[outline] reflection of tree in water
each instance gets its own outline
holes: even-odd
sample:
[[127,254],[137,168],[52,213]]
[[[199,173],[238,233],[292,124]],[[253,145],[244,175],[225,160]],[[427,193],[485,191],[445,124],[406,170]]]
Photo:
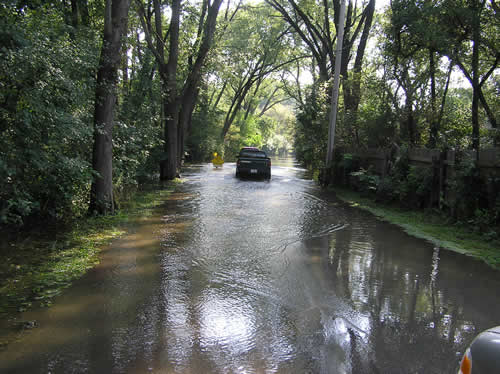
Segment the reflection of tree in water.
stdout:
[[[464,342],[469,342],[477,332],[470,321],[465,307],[460,302],[463,298],[456,294],[467,290],[461,287],[456,278],[457,272],[439,274],[439,252],[426,249],[421,242],[416,243],[397,230],[390,232],[389,226],[381,223],[379,227],[368,230],[350,227],[336,233],[331,239],[329,254],[329,266],[337,293],[350,301],[354,309],[369,318],[369,325],[366,331],[370,352],[375,352],[376,357],[369,359],[361,356],[360,351],[356,346],[360,340],[354,329],[350,331],[353,365],[369,365],[372,372],[376,372],[373,362],[386,373],[393,372],[420,372],[424,369],[429,373],[441,373],[454,370],[457,365],[457,352],[463,350]],[[408,248],[414,244],[417,249]],[[355,275],[362,273],[365,277]],[[366,250],[362,250],[364,244]]]
[[[353,240],[351,235],[352,231],[351,227],[336,233],[333,245],[330,245],[329,253],[330,263],[330,267],[332,270],[332,276],[335,284],[337,284],[337,291],[338,293],[341,289],[343,292],[342,296],[348,300],[350,299],[349,266],[349,244]],[[342,287],[338,287],[339,283]]]

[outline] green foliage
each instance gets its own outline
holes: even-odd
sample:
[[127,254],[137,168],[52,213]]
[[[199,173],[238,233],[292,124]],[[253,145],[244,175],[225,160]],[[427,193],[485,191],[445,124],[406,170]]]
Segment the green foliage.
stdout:
[[233,159],[238,153],[242,146],[250,146],[262,148],[263,142],[261,131],[255,118],[252,116],[244,120],[242,115],[240,114],[237,119],[237,124],[230,129],[224,145],[224,151],[226,159]]
[[[407,128],[402,127],[400,137],[406,141],[411,141],[415,144],[425,144],[431,140],[431,126],[436,126],[438,134],[432,137],[431,146],[444,149],[452,147],[462,149],[472,144],[472,126],[481,132],[481,144],[493,145],[495,134],[484,130],[488,122],[495,122],[496,115],[480,110],[478,123],[471,117],[472,99],[472,88],[451,90],[446,94],[445,88],[448,74],[442,67],[452,64],[455,68],[452,78],[459,72],[473,85],[473,76],[477,77],[476,88],[484,93],[490,91],[495,74],[490,75],[498,66],[498,35],[500,31],[495,4],[488,2],[447,0],[436,2],[422,1],[396,0],[391,3],[384,26],[383,52],[388,60],[388,78],[395,81],[394,86],[404,91],[405,105],[398,114],[404,126],[411,108],[416,140],[405,137]],[[490,109],[498,106],[498,94],[483,96]],[[434,69],[435,91],[434,102],[430,83]],[[473,52],[473,45],[476,49],[478,59],[474,63]],[[439,110],[443,110],[443,117],[440,118]]]
[[224,154],[222,141],[220,137],[222,129],[223,113],[217,110],[215,111],[211,110],[208,102],[208,98],[205,91],[203,91],[193,114],[190,135],[187,141],[186,150],[188,154],[188,159],[195,161],[200,161],[207,162],[211,160],[213,152],[216,151],[221,154]]
[[[273,155],[286,156],[291,149],[291,143],[289,134],[286,132],[281,132],[275,131],[277,132],[272,132],[269,136],[265,137],[263,148],[268,154]],[[266,121],[269,119],[265,118],[261,121]]]
[[[335,164],[335,176],[338,184],[348,185],[356,190],[373,195],[379,201],[388,203],[395,202],[406,208],[423,208],[428,207],[431,197],[433,178],[433,172],[431,168],[412,165],[409,162],[408,152],[404,147],[395,161],[388,174],[383,177],[377,174],[372,166],[365,168],[361,167],[362,161],[358,157],[348,153],[344,154],[341,160]],[[347,174],[349,178],[345,177]]]
[[407,148],[402,148],[398,157],[387,175],[381,179],[377,189],[377,197],[379,201],[393,202],[397,202],[402,206],[406,208],[428,208],[431,197],[433,178],[433,172],[431,168],[427,167],[422,167],[410,164]]
[[249,146],[254,146],[262,149],[263,140],[262,131],[259,125],[259,121],[253,116],[245,120],[241,120],[240,129],[240,135],[242,143]]
[[[305,105],[297,109],[296,117],[294,147],[296,158],[306,166],[313,169],[319,169],[323,166],[325,161],[328,137],[328,121],[329,105],[327,95],[320,95],[313,87],[313,92],[309,96]],[[324,92],[326,90],[318,90]]]
[[[18,11],[4,7],[0,8],[0,85],[0,133],[0,225],[22,225],[42,219],[64,220],[83,215],[87,212],[92,169],[93,122],[95,75],[99,57],[100,31],[84,27],[76,29],[67,25],[63,9],[46,5]],[[124,197],[131,187],[155,174],[163,154],[163,142],[158,80],[154,78],[154,60],[140,44],[135,48],[131,46],[134,56],[128,79],[120,88],[113,138],[113,174],[116,200]],[[102,22],[95,18],[97,24]]]
[[130,81],[127,87],[128,91],[123,96],[113,134],[113,159],[114,189],[121,190],[142,181],[149,179],[158,172],[159,164],[163,156],[163,127],[161,121],[159,108],[160,104],[159,97],[161,97],[159,83],[151,78],[151,72],[154,68],[153,60],[150,52],[145,52],[143,62],[138,68],[138,72],[130,77]]
[[0,266],[0,315],[12,314],[28,309],[33,305],[38,304],[49,306],[53,297],[59,294],[75,280],[82,276],[87,270],[95,266],[99,260],[98,255],[102,247],[125,232],[124,227],[130,220],[153,214],[154,209],[162,204],[174,189],[176,182],[171,182],[161,188],[152,186],[133,195],[131,199],[125,204],[117,215],[96,217],[91,216],[75,221],[71,228],[59,228],[55,230],[48,228],[31,232],[17,241],[13,240],[8,241],[7,250],[3,251],[3,260]]
[[448,97],[444,109],[443,121],[440,134],[440,147],[461,150],[469,148],[471,144],[472,129],[470,125],[471,121],[471,114],[470,107],[472,99],[472,93],[471,89],[458,88],[452,89]]
[[350,183],[355,183],[360,187],[360,191],[364,192],[375,193],[380,183],[380,177],[371,170],[366,170],[362,168],[357,171],[350,173],[350,176],[356,180]]
[[[362,161],[347,152],[335,165],[335,173],[334,182],[338,185],[347,186],[357,191],[371,195],[376,201],[412,210],[426,210],[432,207],[437,208],[436,198],[433,194],[437,181],[432,167],[411,164],[407,149],[403,148],[385,176],[378,175],[371,167],[367,168],[361,167]],[[498,238],[500,231],[500,177],[480,175],[473,152],[460,153],[454,168],[455,172],[448,176],[446,183],[445,198],[441,197],[439,206],[441,214],[445,214],[447,220],[469,225],[470,230],[494,239]],[[345,177],[347,170],[349,178]]]
[[[91,24],[87,27],[73,27],[68,17],[69,3],[54,4],[38,1],[10,2],[0,5],[0,225],[19,225],[42,218],[58,220],[85,214],[88,204],[93,136],[94,81],[98,58],[103,8],[103,2],[90,2]],[[498,47],[498,28],[493,3],[483,2],[480,9],[471,8],[471,2],[445,0],[441,2],[394,0],[384,18],[377,46],[382,46],[380,56],[367,55],[360,77],[362,93],[358,113],[346,115],[341,94],[335,143],[337,150],[349,147],[385,147],[409,143],[408,126],[413,122],[417,144],[426,144],[429,138],[429,125],[437,115],[442,116],[436,146],[442,149],[462,150],[470,147],[472,89],[450,86],[444,101],[448,62],[454,61],[455,75],[471,73],[472,27],[474,22],[480,21],[480,56],[478,70],[482,92],[496,119],[499,113],[498,72],[487,75],[496,62]],[[204,76],[187,141],[187,159],[209,161],[214,150],[231,159],[242,145],[260,146],[271,154],[287,154],[293,142],[297,159],[312,169],[320,169],[324,163],[328,135],[329,89],[315,82],[306,90],[290,76],[304,70],[310,59],[293,59],[311,53],[301,42],[302,38],[286,29],[286,23],[270,6],[243,7],[230,22],[228,18],[219,23],[214,49],[202,70]],[[160,78],[154,57],[140,36],[143,31],[139,20],[131,14],[126,41],[127,69],[122,70],[113,137],[113,173],[116,196],[120,198],[132,187],[156,174],[159,162],[165,158]],[[364,188],[371,191],[376,184],[378,199],[403,202],[417,207],[428,198],[430,178],[423,170],[409,165],[403,155],[380,181],[367,167],[361,172],[346,156],[337,161],[343,182],[355,176]],[[485,186],[477,183],[472,171],[463,166],[454,184],[457,195],[470,197],[470,202],[458,202],[449,208],[459,217],[477,217],[478,222],[495,222],[497,216],[484,202],[494,206],[497,200]],[[183,25],[180,38],[180,61],[179,88],[189,69],[199,44],[198,21],[202,13],[199,2],[183,6]],[[225,116],[237,94],[247,88],[225,142],[220,139]],[[490,117],[480,110],[481,144],[492,146],[499,143],[499,130],[487,128]],[[430,97],[430,50],[436,58],[436,107],[432,108]],[[298,4],[315,21],[325,22],[322,5],[310,2]],[[315,60],[309,69],[314,79],[323,74]],[[480,197],[472,193],[472,185],[481,190]],[[329,13],[332,31],[334,8]],[[296,119],[289,111],[296,105]],[[294,96],[296,101],[286,99],[286,95]],[[293,60],[290,65],[279,65]],[[289,73],[280,73],[281,67]]]
[[0,111],[2,122],[0,144],[0,224],[24,224],[28,217],[46,217],[58,219],[69,213],[77,212],[82,206],[78,205],[86,193],[91,176],[89,158],[91,146],[92,132],[89,122],[92,113],[93,83],[92,75],[97,56],[92,35],[84,35],[77,41],[71,40],[58,23],[51,23],[58,13],[37,13],[17,18],[15,25],[10,24],[2,38],[4,43],[0,53],[0,79],[2,87],[0,100],[4,103]]
[[451,196],[447,208],[452,214],[455,219],[459,221],[466,221],[476,231],[496,238],[500,233],[500,178],[493,176],[486,178],[480,174],[480,170],[476,165],[475,158],[463,153],[459,155],[455,176],[449,183]]
[[292,147],[294,135],[294,128],[295,116],[293,112],[293,108],[288,104],[278,104],[271,110],[266,112],[259,120],[259,126],[262,130],[264,143],[262,148],[265,150],[271,155],[282,156],[286,156],[292,151]]
[[360,143],[369,148],[381,148],[390,147],[398,137],[398,119],[391,102],[389,93],[390,89],[385,79],[376,77],[373,72],[369,72],[363,81],[364,89],[358,115],[358,123]]
[[351,174],[359,170],[360,161],[358,156],[357,158],[357,156],[350,153],[343,153],[342,157],[340,162],[338,162],[338,166],[343,169],[346,174]]
[[411,165],[407,176],[405,180],[401,181],[399,188],[399,198],[402,205],[411,208],[423,208],[428,206],[432,189],[433,176],[432,169],[427,167],[420,167]]

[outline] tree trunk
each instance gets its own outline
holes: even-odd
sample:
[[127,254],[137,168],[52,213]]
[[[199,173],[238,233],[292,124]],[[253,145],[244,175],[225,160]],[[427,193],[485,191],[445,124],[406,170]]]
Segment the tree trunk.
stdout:
[[234,121],[243,101],[251,87],[254,81],[250,77],[234,96],[229,110],[227,111],[221,136],[222,139],[224,139],[230,127]]
[[263,81],[262,79],[259,79],[255,88],[253,92],[253,94],[249,99],[248,106],[247,104],[244,117],[244,121],[248,121],[247,120],[250,114],[254,114],[256,107],[254,107],[253,102],[254,104],[254,99],[258,92]]
[[443,116],[444,112],[447,94],[449,87],[453,66],[453,62],[451,60],[448,69],[446,83],[444,89],[443,95],[442,96],[440,109],[437,122],[438,124],[438,128],[442,127],[441,126]]
[[90,19],[88,5],[88,1],[86,0],[78,0],[78,8],[82,24],[87,27],[90,27]]
[[[128,47],[127,43],[122,43],[122,49],[121,54],[122,62],[121,60],[122,82],[122,91],[124,96],[126,96],[129,92],[129,77],[128,70],[129,66],[128,61],[128,57],[127,53],[128,51]],[[124,34],[126,35],[128,32],[128,22],[126,22],[124,28]]]
[[93,168],[95,172],[91,188],[90,205],[89,209],[91,213],[105,214],[114,212],[113,184],[112,179],[112,135],[114,115],[114,110],[116,98],[117,74],[121,59],[120,53],[122,36],[126,25],[130,0],[107,0],[105,10],[105,22],[102,48],[97,76],[95,100],[94,125]]
[[478,92],[478,96],[479,100],[483,107],[486,113],[491,125],[494,129],[498,127],[497,122],[495,115],[495,114],[491,109],[485,98],[481,88],[480,86],[477,92]]
[[165,141],[164,146],[167,159],[162,162],[160,166],[160,180],[172,180],[178,176],[178,121],[179,115],[177,99],[178,98],[174,97],[171,99],[167,99],[164,104],[165,120]]
[[71,15],[72,25],[74,29],[77,29],[79,25],[78,9],[77,0],[71,0]]
[[[178,148],[178,166],[181,163],[184,151],[184,142],[187,137],[191,119],[198,95],[199,84],[202,76],[202,68],[212,44],[215,31],[217,18],[222,0],[215,0],[208,8],[207,14],[203,29],[203,37],[194,63],[190,70],[188,77],[181,96],[182,101],[179,115]],[[200,34],[203,21],[203,16],[200,22],[198,34]]]
[[179,53],[179,34],[180,22],[181,0],[172,0],[172,12],[170,24],[170,32],[169,55],[166,67],[166,80],[164,90],[166,96],[164,108],[165,108],[165,151],[167,158],[160,166],[160,178],[163,180],[173,180],[178,174],[178,132],[179,102],[177,92],[177,69]]
[[331,168],[333,166],[335,143],[336,122],[338,105],[338,100],[340,79],[341,65],[343,54],[343,40],[345,16],[345,4],[343,0],[341,0],[341,4],[340,9],[337,32],[338,35],[335,56],[334,78],[332,90],[329,118],[329,127],[326,159],[325,164],[327,168]]
[[347,54],[346,58],[343,58],[344,82],[344,98],[346,117],[346,124],[348,127],[349,134],[355,142],[355,144],[359,146],[359,132],[357,126],[357,114],[361,97],[361,78],[364,55],[369,35],[373,21],[373,17],[375,9],[375,0],[370,0],[365,9],[365,19],[363,29],[357,49],[356,56],[353,68],[353,73],[350,78],[347,73],[348,65],[350,56]]
[[184,153],[185,148],[184,147],[185,141],[188,137],[190,131],[191,125],[192,114],[198,97],[199,89],[195,91],[190,93],[190,95],[184,97],[181,108],[179,118],[179,141],[178,143],[179,167],[181,163]]
[[472,5],[473,15],[473,36],[472,67],[472,83],[473,89],[472,106],[471,110],[472,114],[472,148],[477,151],[479,151],[480,144],[479,133],[479,88],[480,90],[479,81],[479,61],[480,29],[480,6],[478,0],[474,0]]
[[430,127],[429,148],[435,148],[436,146],[438,137],[439,127],[438,117],[436,113],[436,102],[437,98],[436,91],[436,82],[435,75],[436,71],[435,60],[435,52],[431,49],[429,49],[429,54],[431,93],[431,104],[430,123]]
[[405,106],[404,110],[405,116],[406,133],[407,139],[410,145],[413,146],[416,144],[416,137],[417,139],[416,133],[415,120],[413,110],[413,93],[411,89],[405,90]]
[[[227,80],[225,81],[224,81],[223,85],[219,93],[218,94],[216,99],[214,103],[212,103],[212,99],[210,100],[210,104],[209,104],[211,112],[216,110],[221,99],[224,93],[228,83],[228,80]],[[214,95],[215,93],[215,88],[214,90]]]

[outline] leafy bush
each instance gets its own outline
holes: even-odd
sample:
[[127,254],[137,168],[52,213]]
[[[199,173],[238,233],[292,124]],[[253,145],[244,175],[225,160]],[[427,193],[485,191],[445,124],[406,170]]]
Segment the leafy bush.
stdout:
[[362,168],[355,172],[350,173],[351,177],[355,178],[358,189],[363,192],[375,193],[377,190],[380,183],[380,179],[381,179],[378,175],[374,174],[372,169],[366,170]]
[[308,99],[305,105],[297,109],[295,128],[294,147],[297,160],[301,162],[307,167],[311,169],[319,169],[323,167],[325,162],[328,137],[328,114],[329,108],[326,95],[321,95],[315,96],[311,94]]
[[491,236],[492,238],[497,237],[500,232],[500,178],[492,177],[486,179],[480,175],[480,171],[476,164],[475,159],[463,153],[457,156],[456,172],[454,177],[449,183],[451,193],[453,198],[449,200],[448,208],[456,220],[463,222],[467,222],[475,231]]
[[195,161],[202,161],[206,162],[210,160],[213,152],[217,150],[221,153],[223,146],[220,135],[222,131],[223,113],[216,111],[211,111],[208,102],[208,98],[202,96],[193,115],[190,135],[187,141],[187,151],[191,159]]
[[81,35],[74,41],[68,34],[60,30],[61,24],[49,21],[58,14],[47,10],[48,14],[27,14],[18,17],[15,24],[11,24],[2,38],[0,57],[0,80],[2,84],[1,100],[4,104],[0,111],[1,122],[0,153],[0,225],[21,225],[33,217],[60,219],[64,216],[81,212],[86,201],[82,198],[88,191],[91,175],[90,161],[92,140],[93,70],[98,57],[94,35]]
[[[481,175],[474,158],[468,153],[459,153],[456,160],[455,173],[448,176],[445,195],[441,196],[440,207],[448,218],[468,226],[471,230],[482,234],[493,240],[498,239],[500,232],[500,178],[494,176],[486,177]],[[375,199],[380,202],[387,203],[395,203],[402,207],[410,209],[425,209],[430,207],[437,197],[433,195],[434,183],[436,183],[433,168],[410,164],[407,151],[403,148],[386,175],[382,178],[375,174],[372,169],[358,168],[350,172],[349,186],[361,192],[369,192],[376,191]],[[346,168],[355,167],[360,164],[352,154],[344,154],[337,162],[337,169],[342,171]],[[338,182],[343,177],[337,174],[335,178]]]
[[427,207],[426,206],[430,200],[430,195],[432,190],[433,172],[431,168],[427,167],[419,167],[411,165],[409,168],[406,178],[400,181],[399,188],[399,199],[402,205],[410,208],[414,207],[419,208]]
[[376,201],[387,203],[391,203],[399,200],[398,188],[398,184],[396,179],[389,175],[380,179],[376,193]]

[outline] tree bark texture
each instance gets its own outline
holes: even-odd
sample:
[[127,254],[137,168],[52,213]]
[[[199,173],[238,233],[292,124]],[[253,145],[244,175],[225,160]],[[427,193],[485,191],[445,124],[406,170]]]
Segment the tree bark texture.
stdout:
[[[370,0],[363,13],[364,23],[363,29],[357,49],[356,56],[351,77],[347,73],[349,58],[349,54],[345,57],[343,57],[343,68],[345,72],[344,79],[344,99],[347,125],[351,139],[359,146],[359,138],[357,122],[357,116],[360,100],[361,102],[361,79],[364,55],[368,39],[373,21],[373,17],[375,9],[375,0]],[[354,37],[353,39],[346,41],[351,45],[354,43]]]
[[112,168],[112,135],[114,115],[114,109],[116,101],[116,90],[118,69],[121,61],[121,42],[126,23],[130,4],[130,0],[106,0],[103,42],[97,76],[95,99],[94,124],[93,167],[95,174],[92,181],[89,212],[101,214],[113,213],[115,208],[113,193]]
[[88,5],[88,0],[78,0],[77,5],[78,3],[78,9],[82,24],[87,27],[90,27],[90,19]]
[[[350,124],[355,125],[361,95],[360,84],[363,59],[367,41],[372,24],[375,7],[375,0],[370,0],[362,12],[358,14],[359,9],[354,2],[349,1],[345,13],[345,27],[343,41],[343,48],[341,68],[342,83],[344,95],[344,102],[348,118],[352,118]],[[295,0],[266,0],[266,2],[279,12],[283,18],[293,29],[308,47],[315,61],[319,71],[318,78],[318,84],[328,81],[333,74],[333,69],[335,65],[335,54],[333,50],[337,35],[330,30],[330,23],[331,3],[323,0],[323,16],[321,20],[316,20],[304,11]],[[341,0],[333,0],[333,15],[335,26],[338,32]],[[357,49],[353,74],[349,74],[349,62],[353,56],[352,50],[361,34]],[[354,131],[350,131],[353,138],[357,137]],[[331,94],[326,86],[326,94]]]
[[198,96],[199,85],[202,77],[202,68],[205,62],[207,55],[211,48],[216,27],[217,18],[222,0],[215,0],[209,5],[206,18],[203,15],[200,21],[198,33],[203,29],[203,34],[194,64],[193,64],[181,94],[181,104],[179,116],[179,130],[178,155],[179,153],[178,166],[181,163],[184,152],[184,144],[189,132],[192,115]]
[[479,131],[479,88],[480,90],[479,81],[479,61],[480,29],[480,6],[478,0],[473,0],[472,4],[473,16],[473,26],[472,34],[473,32],[472,59],[472,84],[473,88],[472,107],[471,109],[472,113],[472,148],[477,151],[479,151],[480,144]]
[[[179,36],[180,22],[181,0],[172,0],[172,12],[170,24],[169,54],[168,61],[166,65],[166,81],[164,85],[165,105],[164,103],[165,117],[165,152],[168,158],[161,164],[160,177],[163,180],[173,180],[178,174],[178,164],[177,160],[178,152],[178,128],[179,110],[180,106],[177,91],[177,72],[179,53]],[[157,13],[155,18],[159,19],[159,13]]]
[[436,75],[435,52],[431,49],[429,49],[429,62],[430,72],[431,94],[431,104],[430,123],[430,127],[429,148],[435,148],[437,144],[439,129],[439,124],[438,117],[436,113],[436,103],[437,99],[436,90]]

